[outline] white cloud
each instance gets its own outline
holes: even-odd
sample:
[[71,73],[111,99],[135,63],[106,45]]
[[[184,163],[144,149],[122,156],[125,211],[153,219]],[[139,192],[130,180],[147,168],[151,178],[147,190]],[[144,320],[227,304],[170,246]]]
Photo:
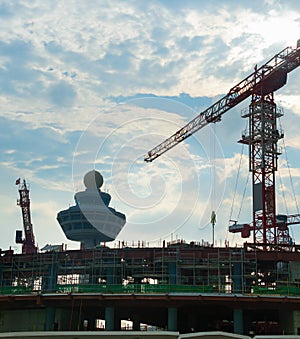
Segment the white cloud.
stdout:
[[[177,97],[181,101],[180,92],[196,97],[208,97],[213,102],[251,72],[255,64],[260,64],[289,44],[295,45],[299,28],[299,7],[295,0],[285,4],[270,1],[247,4],[234,1],[230,3],[208,2],[167,3],[163,2],[108,1],[80,2],[73,0],[64,2],[58,1],[16,1],[3,5],[0,15],[0,96],[1,142],[3,146],[0,173],[10,182],[21,175],[40,187],[39,194],[44,199],[35,205],[40,214],[36,227],[38,233],[41,220],[47,220],[43,226],[45,233],[56,223],[54,210],[67,208],[69,203],[73,203],[73,178],[75,191],[82,189],[82,175],[94,166],[103,173],[106,184],[118,209],[128,214],[128,225],[120,235],[129,239],[132,235],[138,236],[159,237],[177,231],[188,237],[210,236],[209,217],[211,207],[218,208],[218,235],[225,238],[227,221],[239,158],[235,140],[239,137],[242,123],[234,110],[224,118],[216,136],[217,153],[213,162],[212,131],[204,129],[151,164],[143,164],[143,154],[187,123],[197,113],[183,105],[161,99],[161,104],[154,106],[145,100],[144,105],[133,102],[117,106],[110,97],[122,96],[127,97],[143,93]],[[283,102],[288,114],[284,121],[288,148],[300,148],[298,132],[299,98],[299,71],[295,70],[289,77],[287,86],[281,89],[275,99]],[[157,225],[148,233],[136,225],[165,219],[164,225]],[[248,174],[247,159],[243,156],[240,176],[244,181]],[[5,212],[10,223],[16,224],[10,209],[6,205]],[[51,214],[47,214],[46,194],[48,194]],[[292,163],[292,173],[298,178],[298,169]],[[244,218],[251,219],[248,205]],[[56,203],[55,193],[64,197]],[[242,186],[236,196],[241,199]]]
[[14,154],[16,151],[13,149],[8,149],[10,150],[5,150],[4,153],[7,154]]

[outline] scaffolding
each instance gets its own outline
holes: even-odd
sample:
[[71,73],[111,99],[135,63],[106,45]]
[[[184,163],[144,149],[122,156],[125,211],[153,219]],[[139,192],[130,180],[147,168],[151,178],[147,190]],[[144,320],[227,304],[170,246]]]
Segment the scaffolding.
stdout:
[[264,293],[271,294],[300,295],[300,262],[298,252],[286,252],[276,256],[272,252],[253,250],[244,247],[240,248],[221,247],[217,248],[208,247],[193,243],[187,244],[181,241],[177,241],[164,247],[143,247],[133,248],[127,247],[115,248],[101,247],[89,250],[79,250],[25,254],[15,254],[11,251],[1,252],[0,263],[0,294],[36,293],[141,293],[220,293],[231,294],[235,293],[254,294]]

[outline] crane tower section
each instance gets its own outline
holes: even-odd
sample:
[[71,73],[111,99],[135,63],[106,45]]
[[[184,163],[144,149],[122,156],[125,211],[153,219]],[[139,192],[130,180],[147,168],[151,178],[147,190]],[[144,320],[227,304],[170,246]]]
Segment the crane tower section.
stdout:
[[253,242],[265,246],[278,244],[287,245],[291,242],[287,226],[278,228],[276,224],[275,178],[275,171],[277,171],[277,160],[280,153],[278,149],[277,143],[279,139],[283,138],[283,133],[277,129],[277,120],[282,114],[277,108],[274,102],[273,92],[265,94],[262,87],[261,93],[253,93],[251,103],[249,107],[248,113],[242,116],[249,119],[249,127],[248,134],[244,133],[240,142],[249,145],[249,169],[252,174],[253,216]]
[[22,212],[22,216],[23,226],[26,238],[22,239],[22,232],[17,231],[16,236],[16,243],[23,243],[22,250],[22,254],[37,253],[37,248],[35,245],[35,240],[33,230],[33,226],[31,222],[30,201],[29,192],[29,188],[24,178],[23,183],[19,178],[16,182],[16,185],[19,185],[19,194],[20,198],[17,200],[17,204],[21,207]]

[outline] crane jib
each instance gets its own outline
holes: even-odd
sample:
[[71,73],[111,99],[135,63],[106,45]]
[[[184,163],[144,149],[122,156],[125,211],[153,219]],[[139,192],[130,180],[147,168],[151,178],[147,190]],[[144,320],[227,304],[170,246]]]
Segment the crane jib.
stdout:
[[157,146],[150,150],[144,157],[144,162],[151,162],[164,153],[196,132],[210,123],[215,123],[221,120],[221,116],[226,112],[253,94],[265,95],[274,92],[284,86],[287,81],[287,74],[299,66],[300,66],[300,40],[298,40],[296,48],[287,47],[272,58],[266,63],[259,68],[255,67],[255,71],[239,83],[230,89],[227,95],[222,98],[197,116],[193,120]]

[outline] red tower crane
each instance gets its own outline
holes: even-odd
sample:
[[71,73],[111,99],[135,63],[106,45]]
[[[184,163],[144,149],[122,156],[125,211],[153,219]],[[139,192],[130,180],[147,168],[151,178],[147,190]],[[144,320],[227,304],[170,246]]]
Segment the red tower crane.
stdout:
[[148,152],[144,158],[145,162],[151,162],[208,124],[220,121],[223,114],[240,103],[247,98],[251,96],[249,111],[244,117],[249,118],[249,132],[243,135],[241,142],[249,145],[249,161],[252,174],[253,209],[253,225],[249,226],[249,232],[253,230],[253,243],[261,245],[265,248],[273,245],[290,243],[290,238],[287,223],[276,223],[275,193],[275,174],[279,152],[277,146],[278,140],[284,136],[277,128],[277,119],[281,114],[274,101],[274,92],[286,84],[287,74],[300,65],[300,38],[295,48],[289,47],[284,49],[259,68],[255,67],[254,72],[229,90],[227,95],[202,112],[174,134]]
[[16,243],[23,243],[22,250],[23,254],[37,253],[37,248],[35,245],[35,240],[33,230],[33,226],[31,222],[30,202],[28,185],[26,183],[25,178],[22,183],[21,180],[17,178],[16,185],[19,185],[19,193],[20,199],[17,200],[17,204],[21,207],[22,212],[23,226],[25,234],[25,239],[22,238],[22,231],[16,231]]

